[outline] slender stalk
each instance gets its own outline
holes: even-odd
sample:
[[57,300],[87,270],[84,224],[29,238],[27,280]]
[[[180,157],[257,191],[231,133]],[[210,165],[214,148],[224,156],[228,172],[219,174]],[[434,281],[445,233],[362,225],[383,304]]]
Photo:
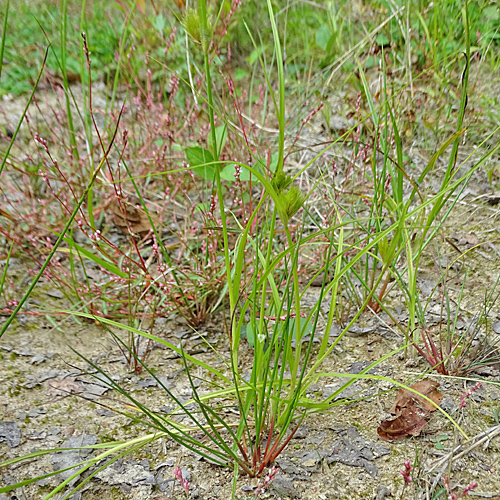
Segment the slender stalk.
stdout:
[[[201,41],[204,54],[205,73],[207,82],[207,93],[214,159],[217,162],[215,166],[216,186],[219,204],[220,214],[222,225],[225,264],[230,304],[230,314],[233,321],[237,298],[233,295],[233,286],[231,274],[231,267],[228,234],[222,186],[220,174],[221,166],[219,159],[219,149],[217,144],[217,140],[215,126],[212,87],[210,65],[209,55],[210,35],[208,28],[207,15],[206,0],[199,0],[198,5],[198,13],[201,25]],[[237,352],[233,352],[233,356],[237,356]],[[235,366],[239,366],[236,361]]]
[[[80,38],[80,71],[83,105],[83,115],[82,120],[85,131],[86,146],[89,165],[89,177],[92,178],[94,174],[94,157],[91,153],[93,148],[92,131],[92,121],[91,117],[92,111],[91,107],[92,89],[91,90],[92,83],[90,63],[90,58],[86,58],[86,50],[84,38],[82,35]],[[93,206],[93,188],[90,188],[88,195],[87,204],[88,210],[89,224],[95,231],[95,226]],[[86,33],[85,24],[86,16],[85,12],[86,6],[86,0],[82,0],[82,4],[80,16],[80,33]],[[85,60],[88,64],[88,91],[84,81],[86,81]]]
[[126,16],[123,25],[123,30],[122,35],[120,41],[119,49],[119,53],[117,61],[117,66],[114,78],[111,101],[110,104],[109,109],[112,114],[115,102],[117,93],[121,70],[121,63],[124,51],[125,46],[125,42],[130,22],[137,3],[136,1],[133,1],[130,12],[124,16]]
[[12,243],[9,249],[6,260],[4,268],[1,279],[0,280],[0,297],[1,297],[6,279],[11,255],[14,245],[14,243]]
[[70,103],[69,86],[67,75],[66,59],[67,57],[67,0],[61,0],[61,26],[60,30],[61,52],[61,69],[62,73],[66,104],[66,108],[70,138],[70,142],[72,149],[72,153],[77,163],[79,158],[79,156],[73,122],[71,107]]
[[[429,215],[428,221],[424,228],[422,236],[420,240],[421,246],[416,253],[414,269],[418,269],[420,260],[424,246],[428,243],[427,235],[431,228],[434,221],[438,216],[440,211],[451,194],[446,195],[445,188],[453,178],[457,157],[460,139],[459,134],[462,128],[467,104],[467,94],[470,60],[470,41],[468,11],[468,0],[466,0],[462,14],[466,40],[465,67],[462,77],[462,94],[456,128],[456,135],[447,169],[444,177],[440,193]],[[409,281],[408,290],[415,292],[416,288],[417,273],[415,272]],[[410,313],[410,322],[414,327],[413,340],[414,343],[418,342],[419,338],[418,330],[414,328],[415,323],[415,319]],[[412,356],[416,355],[415,349],[411,349]],[[415,310],[413,303],[412,308],[413,314]],[[412,243],[408,242],[409,246]]]
[[123,110],[123,107],[118,118],[115,131],[107,151],[105,153],[98,166],[85,191],[76,205],[64,228],[58,238],[38,273],[34,278],[28,289],[12,313],[2,327],[0,331],[0,338],[1,338],[29,297],[60,245],[63,241],[65,236],[88,194],[97,176],[105,162],[110,151],[117,132]]
[[19,120],[16,128],[9,144],[5,153],[4,154],[3,159],[0,165],[0,174],[2,173],[5,165],[9,156],[10,151],[14,143],[18,133],[20,129],[29,107],[32,101],[43,71],[46,62],[49,48],[47,48],[45,52],[44,58],[38,75],[29,98],[24,109],[20,119]]
[[278,151],[278,164],[276,168],[276,174],[283,172],[284,166],[284,144],[285,122],[285,98],[284,65],[279,35],[276,24],[271,0],[267,0],[268,11],[273,33],[274,40],[276,61],[278,74],[279,90],[279,107],[277,111],[278,115],[279,130]]
[[7,28],[8,24],[8,17],[10,2],[10,0],[7,0],[6,2],[4,14],[4,19],[3,23],[2,36],[0,43],[0,78],[1,80],[1,75],[3,64],[3,58],[5,46]]
[[[293,289],[294,294],[295,316],[296,342],[295,353],[293,363],[290,368],[291,374],[290,397],[293,395],[296,385],[298,368],[300,361],[302,341],[301,334],[301,320],[300,322],[301,315],[300,292],[298,272],[298,268],[297,264],[300,246],[299,241],[297,241],[296,250],[292,257],[292,267]],[[293,241],[288,224],[288,220],[284,220],[284,225],[287,241],[289,246],[293,246]]]

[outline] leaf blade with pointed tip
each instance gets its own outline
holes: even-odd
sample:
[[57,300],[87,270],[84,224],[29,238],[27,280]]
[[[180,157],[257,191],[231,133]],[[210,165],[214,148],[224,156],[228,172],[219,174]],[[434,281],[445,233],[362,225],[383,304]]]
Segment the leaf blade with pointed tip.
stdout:
[[186,156],[189,163],[195,173],[206,180],[213,180],[215,176],[215,163],[212,154],[206,149],[197,146],[186,149]]

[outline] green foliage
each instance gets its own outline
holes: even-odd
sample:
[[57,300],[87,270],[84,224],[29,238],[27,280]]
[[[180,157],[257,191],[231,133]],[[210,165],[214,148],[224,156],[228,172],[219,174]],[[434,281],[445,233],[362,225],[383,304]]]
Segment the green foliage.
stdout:
[[[106,83],[111,82],[118,69],[117,56],[120,51],[120,41],[123,40],[125,52],[137,56],[129,59],[133,75],[126,72],[119,78],[122,84],[134,76],[143,79],[144,75],[137,74],[147,51],[152,58],[163,61],[165,57],[165,44],[175,23],[175,18],[166,18],[163,13],[155,14],[141,13],[139,9],[128,10],[122,3],[85,2],[82,17],[82,3],[74,0],[68,0],[66,31],[66,42],[67,55],[65,66],[71,83],[81,78],[81,30],[86,32],[91,54],[93,75],[95,80],[102,80]],[[60,10],[43,1],[27,2],[15,1],[15,8],[10,7],[6,32],[2,38],[5,42],[4,65],[4,71],[0,80],[0,96],[7,94],[19,95],[31,90],[44,56],[44,49],[50,46],[47,62],[47,70],[55,79],[62,77],[60,65],[57,60],[61,51],[60,31],[62,27],[62,19]],[[185,67],[185,58],[181,51],[186,49],[175,44],[168,53],[169,61],[177,70]],[[161,81],[163,74],[158,68],[153,68],[153,81]],[[85,71],[84,78],[88,78]]]
[[277,172],[273,178],[272,183],[272,185],[277,194],[279,195],[289,187],[292,181],[291,177],[286,175],[282,172]]
[[228,137],[228,127],[225,123],[225,125],[219,126],[215,128],[215,133],[217,148],[217,150],[214,154],[213,138],[210,134],[207,139],[207,145],[213,156],[220,157],[223,150],[227,143]]
[[201,177],[209,181],[213,181],[215,177],[215,162],[211,152],[203,148],[199,147],[191,147],[186,150],[186,156],[188,161],[194,172],[195,172]]
[[297,186],[293,186],[284,194],[283,200],[284,210],[288,218],[291,218],[302,206],[305,200],[305,196],[300,190]]
[[[10,8],[7,30],[5,34],[5,50],[4,57],[6,70],[0,81],[0,96],[10,93],[17,95],[31,90],[44,56],[44,49],[50,45],[50,49],[47,60],[47,68],[52,74],[61,76],[56,54],[61,54],[59,31],[61,20],[59,9],[53,9],[45,2],[16,2],[16,8]],[[87,33],[91,45],[93,70],[102,75],[112,71],[116,64],[115,55],[118,45],[115,32],[107,19],[103,4],[99,2],[92,2],[92,7],[87,9],[86,19],[83,27]],[[66,62],[66,70],[73,78],[80,74],[80,12],[77,4],[68,10],[67,37],[68,56]]]
[[[297,329],[295,323],[296,322],[295,318],[291,318],[289,321],[280,323],[279,334],[279,338],[290,338],[294,341],[297,337]],[[251,322],[245,325],[242,325],[241,332],[241,338],[246,339],[250,347],[255,347],[256,341],[254,326],[253,327]],[[314,326],[308,319],[300,317],[300,336],[303,337],[312,333]],[[266,350],[269,344],[270,337],[269,332],[267,335],[260,333],[260,337],[258,339],[259,343],[264,344],[264,350]]]

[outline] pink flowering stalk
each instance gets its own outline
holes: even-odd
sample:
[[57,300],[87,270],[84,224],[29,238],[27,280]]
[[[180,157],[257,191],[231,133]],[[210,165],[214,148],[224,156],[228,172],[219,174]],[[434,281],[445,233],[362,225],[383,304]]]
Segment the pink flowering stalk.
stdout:
[[463,494],[462,492],[462,497],[468,495],[469,491],[476,488],[479,485],[475,482],[472,482],[470,485],[465,488]]
[[450,479],[447,475],[446,477],[442,479],[443,485],[446,491],[448,500],[457,500],[461,498],[463,498],[468,495],[471,490],[475,489],[478,485],[476,482],[472,482],[469,486],[465,487],[462,493],[458,494],[451,493]]
[[186,497],[189,497],[189,492],[190,484],[187,480],[187,479],[183,478],[181,469],[178,465],[174,470],[174,474],[179,483],[184,489],[186,493]]
[[411,473],[413,470],[413,466],[412,468],[411,464],[409,460],[404,462],[405,469],[401,471],[400,471],[403,477],[405,484],[405,485],[411,483],[412,481]]
[[482,382],[478,382],[468,390],[461,395],[461,402],[459,406],[459,408],[463,408],[465,407],[467,403],[467,399],[471,397],[473,393],[482,387]]
[[307,117],[302,120],[301,125],[299,129],[291,146],[290,147],[285,159],[288,158],[288,157],[296,143],[300,139],[302,131],[306,124],[324,107],[324,103],[322,100],[319,105],[311,111]]
[[254,500],[256,500],[259,496],[269,485],[275,478],[278,471],[278,469],[274,465],[269,471],[269,472],[265,477],[263,482],[261,483],[259,480],[255,494]]

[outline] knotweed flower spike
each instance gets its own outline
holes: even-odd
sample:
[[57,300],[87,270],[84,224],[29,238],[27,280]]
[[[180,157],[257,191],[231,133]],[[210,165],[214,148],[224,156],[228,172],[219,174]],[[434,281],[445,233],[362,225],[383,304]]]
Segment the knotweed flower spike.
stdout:
[[467,403],[467,399],[471,397],[473,393],[482,387],[482,382],[478,382],[468,390],[461,395],[461,402],[459,406],[459,408],[463,408],[465,407]]
[[404,465],[405,469],[401,471],[400,471],[403,477],[405,484],[408,484],[412,482],[411,472],[413,471],[413,467],[411,466],[410,461],[405,461]]
[[269,485],[275,478],[278,470],[277,470],[276,466],[273,466],[269,471],[269,472],[265,477],[263,482],[262,483],[259,481],[255,494],[254,500],[256,500],[259,496]]
[[462,493],[459,494],[451,493],[450,479],[447,475],[446,477],[442,479],[443,485],[446,491],[447,495],[447,500],[457,500],[461,498],[463,498],[468,495],[471,490],[475,489],[478,485],[476,482],[472,482],[469,486],[465,487]]
[[187,496],[188,497],[189,497],[189,493],[190,483],[183,477],[181,468],[177,466],[174,470],[174,474],[179,483],[185,491]]

